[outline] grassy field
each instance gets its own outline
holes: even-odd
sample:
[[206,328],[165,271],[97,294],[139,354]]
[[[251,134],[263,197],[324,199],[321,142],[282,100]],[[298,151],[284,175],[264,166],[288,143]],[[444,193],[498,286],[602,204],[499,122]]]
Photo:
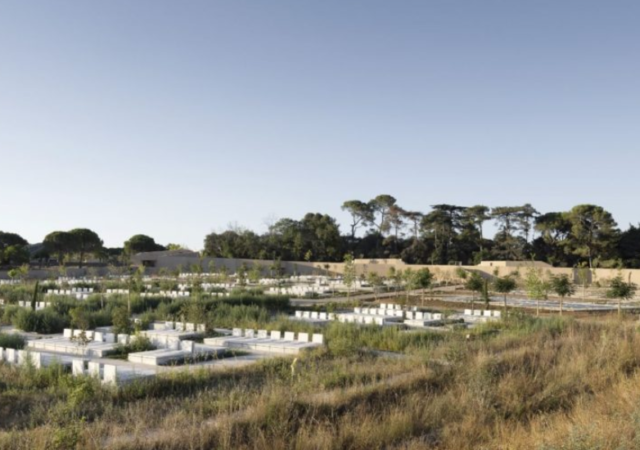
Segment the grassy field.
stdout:
[[[487,326],[470,333],[461,330],[449,334],[401,333],[390,329],[362,328],[336,323],[326,331],[328,348],[301,356],[294,364],[292,359],[274,359],[231,371],[201,371],[164,374],[153,381],[116,390],[101,387],[91,379],[75,379],[56,368],[38,371],[0,365],[0,449],[212,449],[298,448],[303,449],[419,449],[426,448],[455,449],[499,448],[510,449],[623,449],[640,447],[640,336],[632,319],[602,318],[581,319],[535,318],[519,315],[500,325]],[[394,351],[391,355],[376,350]]]

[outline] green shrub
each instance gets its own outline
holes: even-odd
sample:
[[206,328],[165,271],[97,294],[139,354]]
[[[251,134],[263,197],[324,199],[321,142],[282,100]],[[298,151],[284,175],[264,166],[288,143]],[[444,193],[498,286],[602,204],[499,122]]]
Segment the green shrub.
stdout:
[[8,325],[12,324],[14,318],[22,308],[19,307],[15,305],[8,305],[4,307],[4,308],[2,316],[1,321],[3,324]]
[[13,318],[12,322],[13,326],[23,331],[28,332],[36,332],[38,328],[38,318],[35,311],[31,310],[32,309],[21,308]]
[[0,333],[0,347],[3,348],[24,349],[26,340],[22,336],[14,334],[8,334]]
[[48,334],[61,333],[65,327],[69,326],[69,319],[50,308],[38,311],[34,311],[26,308],[21,308],[13,318],[12,323],[15,327],[26,332],[35,332],[43,334]]

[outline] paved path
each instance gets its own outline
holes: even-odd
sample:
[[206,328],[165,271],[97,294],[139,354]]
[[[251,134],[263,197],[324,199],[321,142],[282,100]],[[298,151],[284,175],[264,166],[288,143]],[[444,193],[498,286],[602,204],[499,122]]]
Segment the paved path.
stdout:
[[[349,301],[376,301],[375,294],[364,294],[350,297],[337,297],[322,299],[291,299],[292,306],[309,307],[331,303],[345,303]],[[585,301],[565,300],[563,306],[563,310],[568,311],[582,312],[613,311],[617,310],[617,302],[613,301],[605,304]],[[508,296],[507,301],[508,307],[531,309],[536,309],[539,305],[537,301],[518,296]],[[429,299],[447,303],[471,303],[473,296],[465,295],[441,296],[433,297],[427,292],[425,302],[428,306]],[[556,299],[539,300],[540,310],[556,311],[560,309],[560,301]],[[378,301],[389,298],[406,296],[406,292],[401,291],[381,294],[377,296]],[[491,296],[490,305],[499,307],[504,305],[504,299],[500,296]],[[622,309],[629,310],[640,309],[640,304],[635,303],[622,303]],[[436,289],[440,292],[455,292],[456,285]],[[412,291],[409,295],[420,296],[423,291]],[[477,298],[475,302],[479,305],[484,303]]]
[[[350,296],[348,299],[346,296],[316,299],[300,298],[291,298],[290,303],[295,306],[304,306],[325,305],[329,303],[345,303],[355,301],[376,301],[383,300],[388,298],[403,297],[407,295],[406,291],[395,291],[376,294],[370,293]],[[439,287],[434,291],[443,292],[454,292],[457,286],[446,286],[444,287]],[[422,290],[416,290],[414,291],[410,291],[409,295],[422,295]],[[426,290],[425,293],[425,298],[429,298],[430,291]]]
[[[617,310],[617,302],[613,302],[606,304],[572,301],[564,301],[563,310],[568,311],[612,311]],[[520,297],[507,297],[507,303],[508,307],[514,307],[532,309],[537,308],[538,304],[537,300],[532,300]],[[540,309],[545,310],[560,310],[560,300],[540,300],[539,305]],[[439,301],[457,303],[471,303],[472,296],[453,296],[438,299]],[[492,296],[490,303],[493,306],[504,306],[504,298]],[[640,309],[640,306],[636,304],[623,304],[621,309]],[[484,303],[476,298],[476,303],[480,305]]]

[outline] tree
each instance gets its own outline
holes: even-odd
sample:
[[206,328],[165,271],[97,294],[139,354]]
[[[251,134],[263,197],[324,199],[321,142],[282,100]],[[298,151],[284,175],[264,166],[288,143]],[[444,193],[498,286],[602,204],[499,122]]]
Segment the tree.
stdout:
[[209,257],[224,258],[259,259],[261,247],[260,239],[258,235],[251,231],[238,228],[234,230],[229,230],[219,234],[215,233],[211,233],[205,237],[204,248],[204,255]]
[[560,303],[559,314],[562,315],[563,313],[563,305],[565,297],[569,297],[575,294],[575,288],[568,275],[564,274],[559,275],[551,276],[550,282],[551,288],[554,293],[560,297]]
[[245,286],[247,278],[248,270],[247,264],[244,261],[238,268],[236,272],[238,283],[241,286]]
[[512,292],[517,288],[517,283],[513,278],[509,276],[495,278],[493,285],[493,290],[504,295],[504,309],[506,315],[507,309],[507,295]]
[[472,311],[474,310],[476,295],[476,293],[481,293],[484,288],[484,281],[482,277],[476,272],[472,272],[468,278],[465,284],[465,289],[466,289],[472,292],[472,300],[471,305]]
[[28,242],[19,235],[18,234],[5,232],[0,231],[0,265],[8,265],[14,267],[29,262],[30,256],[29,252],[27,248]]
[[541,269],[532,264],[527,270],[524,283],[528,298],[536,300],[536,315],[539,316],[540,308],[540,300],[547,298],[548,284],[544,279],[543,274]]
[[116,334],[130,334],[133,328],[132,325],[128,309],[124,306],[119,306],[113,309],[112,316],[113,332]]
[[571,224],[567,219],[566,213],[556,212],[552,212],[536,216],[534,229],[541,235],[533,243],[533,250],[538,260],[545,260],[555,266],[560,265],[565,266],[569,266],[574,263],[569,259],[565,250],[566,240],[571,232]]
[[71,250],[79,255],[79,266],[82,267],[85,255],[98,252],[103,246],[103,242],[95,232],[89,229],[81,228],[70,230],[69,235],[71,239]]
[[147,252],[162,251],[166,248],[158,244],[157,244],[153,238],[142,234],[138,234],[133,236],[128,240],[124,242],[124,250],[125,254],[129,255],[133,255],[138,253]]
[[[499,231],[495,238],[497,246],[495,251],[498,256],[507,260],[518,260],[523,258],[524,250],[528,243],[529,234],[533,226],[533,220],[537,212],[529,203],[523,206],[508,207],[510,206],[494,207],[491,211],[491,218],[497,222]],[[515,234],[519,229],[523,232],[522,236]]]
[[570,252],[578,256],[583,257],[588,259],[589,268],[593,268],[595,259],[599,259],[611,256],[613,252],[619,232],[611,214],[599,206],[584,204],[573,208],[570,212],[566,213],[566,219],[571,225],[571,232],[567,239]]
[[73,238],[69,232],[61,231],[55,231],[45,236],[43,243],[49,254],[56,255],[59,265],[63,265],[65,258],[65,256],[73,251]]
[[460,206],[444,204],[432,205],[432,211],[424,216],[421,223],[423,235],[428,238],[433,239],[435,247],[431,260],[431,264],[447,264],[461,259],[457,248],[455,238],[462,230],[464,226],[463,221],[463,214],[466,208]]
[[413,269],[408,268],[400,274],[405,287],[406,300],[408,304],[411,289],[415,289],[414,282],[415,282],[414,273]]
[[411,222],[412,226],[411,227],[413,236],[414,244],[419,238],[420,224],[424,216],[421,212],[415,211],[404,211],[404,216],[407,221]]
[[248,277],[251,282],[257,284],[260,280],[262,276],[263,266],[257,263],[254,263],[251,269],[249,270]]
[[625,282],[621,274],[619,274],[614,278],[611,281],[609,288],[606,293],[607,298],[617,299],[617,303],[618,315],[621,315],[622,312],[621,305],[622,300],[628,300],[632,299],[635,295],[637,288],[635,284],[631,282],[631,272],[629,275],[629,281]]
[[376,302],[378,299],[378,291],[379,287],[384,286],[384,283],[382,277],[375,272],[373,271],[372,271],[367,274],[367,282],[372,286]]
[[640,225],[636,226],[630,225],[629,229],[622,233],[618,242],[618,253],[623,262],[625,267],[634,268],[640,268]]
[[356,278],[356,269],[353,256],[352,254],[346,254],[344,257],[343,284],[348,288],[347,298],[350,298],[351,290],[355,282]]
[[371,204],[356,200],[351,200],[343,202],[341,209],[350,213],[352,221],[350,225],[351,229],[351,239],[355,239],[358,228],[366,225],[372,223],[374,219],[373,210]]
[[480,253],[480,263],[484,255],[483,226],[484,222],[490,219],[490,214],[489,216],[490,208],[483,205],[476,205],[471,207],[470,207],[465,210],[465,217],[469,224],[477,228],[478,243],[477,241]]
[[535,218],[540,214],[531,204],[527,203],[521,207],[519,212],[517,216],[518,225],[524,236],[526,243],[530,243],[529,242],[530,235],[534,227]]
[[425,290],[431,286],[433,278],[433,275],[428,268],[423,268],[416,271],[413,276],[413,286],[418,289],[421,289],[421,302],[424,307]]
[[389,231],[390,225],[388,216],[391,208],[396,205],[396,200],[393,196],[384,194],[385,195],[379,195],[369,202],[372,213],[374,219],[372,223],[376,228],[379,234],[383,235]]

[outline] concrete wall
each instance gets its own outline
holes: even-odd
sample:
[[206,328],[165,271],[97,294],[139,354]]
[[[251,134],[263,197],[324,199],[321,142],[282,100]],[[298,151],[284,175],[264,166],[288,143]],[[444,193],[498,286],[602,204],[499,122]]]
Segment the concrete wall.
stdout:
[[[531,263],[525,262],[511,262],[507,264],[503,262],[486,262],[481,265],[475,266],[427,265],[408,265],[397,259],[358,259],[354,261],[357,276],[370,272],[374,272],[386,277],[392,267],[397,271],[403,271],[409,268],[416,270],[422,268],[428,268],[434,275],[437,280],[454,282],[459,279],[456,272],[460,268],[470,272],[476,272],[485,277],[502,276],[512,274],[518,271],[523,276]],[[163,268],[172,271],[191,272],[193,264],[199,264],[204,272],[208,272],[212,262],[218,270],[222,266],[227,267],[229,273],[235,273],[243,263],[250,269],[255,264],[262,266],[264,275],[268,277],[273,260],[260,260],[213,258],[204,258],[184,256],[171,256],[157,259],[155,268],[147,268],[145,273],[151,275],[156,274]],[[281,261],[282,266],[287,274],[314,275],[341,275],[344,271],[344,263],[303,262]],[[631,274],[631,281],[640,286],[640,270],[624,270],[620,272],[616,269],[595,269],[587,274],[591,281],[606,284],[609,280],[621,273],[626,281]],[[578,270],[571,268],[554,268],[542,263],[535,266],[545,275],[549,273],[553,275],[568,274],[577,284],[580,279]],[[57,278],[60,274],[56,268],[30,271],[30,278],[37,279]],[[69,268],[66,276],[81,276],[90,275],[88,269]],[[101,275],[105,275],[109,271],[105,268],[91,269]],[[0,272],[0,279],[8,279],[7,271]]]

